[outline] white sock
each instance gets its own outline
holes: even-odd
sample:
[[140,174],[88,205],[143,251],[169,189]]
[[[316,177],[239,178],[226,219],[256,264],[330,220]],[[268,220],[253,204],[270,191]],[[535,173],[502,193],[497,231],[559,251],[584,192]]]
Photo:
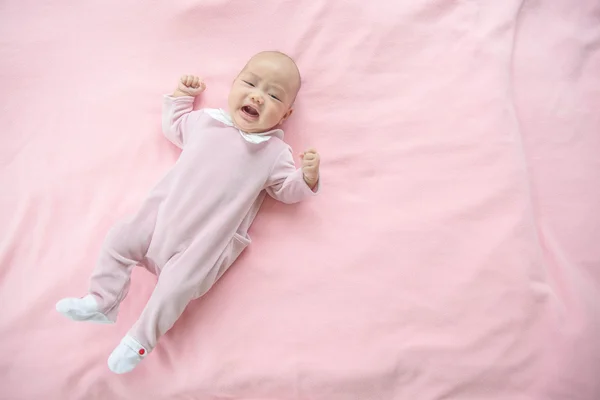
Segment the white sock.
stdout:
[[98,311],[98,306],[96,301],[92,295],[88,295],[82,298],[65,298],[56,303],[56,310],[60,313],[73,320],[78,321],[88,321],[98,323],[114,323],[114,321],[110,320],[106,315]]
[[127,335],[122,340],[118,346],[112,352],[108,359],[108,366],[111,371],[118,374],[121,374],[129,372],[137,366],[148,353],[148,351],[131,336]]

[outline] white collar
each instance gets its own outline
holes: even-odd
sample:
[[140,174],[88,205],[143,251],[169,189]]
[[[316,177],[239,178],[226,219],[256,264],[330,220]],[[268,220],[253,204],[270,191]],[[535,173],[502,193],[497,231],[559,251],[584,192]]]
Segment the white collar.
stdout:
[[[269,140],[273,136],[283,139],[284,132],[280,129],[275,129],[267,132],[261,133],[256,133],[250,134],[238,129],[239,132],[244,139],[249,142],[257,144],[265,142]],[[232,120],[229,114],[222,109],[203,109],[204,112],[214,119],[228,126],[233,127],[237,129],[234,125]]]

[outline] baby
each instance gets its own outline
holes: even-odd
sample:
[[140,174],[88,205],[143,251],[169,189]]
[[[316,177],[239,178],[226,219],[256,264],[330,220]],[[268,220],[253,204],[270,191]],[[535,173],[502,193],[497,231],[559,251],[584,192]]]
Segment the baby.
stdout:
[[173,94],[163,98],[162,129],[168,139],[183,150],[175,166],[151,192],[137,213],[131,219],[117,224],[108,233],[91,279],[89,294],[82,298],[66,298],[57,303],[56,310],[72,320],[114,324],[121,303],[127,294],[133,266],[140,265],[158,276],[158,281],[150,298],[139,318],[108,359],[108,367],[115,373],[128,373],[154,349],[160,336],[164,335],[178,319],[190,301],[204,295],[251,242],[247,232],[266,194],[285,203],[295,203],[318,192],[320,157],[313,148],[301,154],[302,167],[296,170],[291,149],[283,140],[283,130],[276,128],[290,116],[295,98],[300,88],[300,74],[294,61],[284,53],[268,51],[253,56],[234,81],[228,99],[229,114],[220,109],[193,110],[194,97],[205,91],[205,84],[195,76],[183,76]]

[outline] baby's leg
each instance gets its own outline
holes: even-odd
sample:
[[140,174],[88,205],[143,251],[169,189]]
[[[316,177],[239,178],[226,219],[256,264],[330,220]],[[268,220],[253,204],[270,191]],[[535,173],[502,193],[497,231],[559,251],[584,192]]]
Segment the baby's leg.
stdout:
[[179,258],[175,257],[167,263],[161,272],[156,286],[147,304],[140,317],[108,360],[109,368],[115,373],[124,373],[133,369],[156,345],[159,337],[166,333],[174,324],[183,312],[190,301],[203,295],[217,280],[224,256],[206,246],[201,253],[208,255],[200,258],[198,252],[187,250]]
[[206,293],[216,280],[216,275],[219,269],[218,267],[204,267],[195,263],[187,264],[180,261],[166,266],[161,273],[156,286],[147,304],[139,318],[127,334],[138,340],[146,349],[151,350],[156,346],[159,337],[165,334],[175,323],[190,302]]
[[109,232],[105,240],[94,271],[91,277],[89,294],[82,298],[67,298],[58,302],[56,306],[57,310],[66,316],[74,320],[110,323],[115,321],[118,311],[118,306],[125,297],[129,289],[131,272],[134,266],[144,261],[154,230],[157,212],[157,206],[147,201],[142,208],[131,220],[117,224]]

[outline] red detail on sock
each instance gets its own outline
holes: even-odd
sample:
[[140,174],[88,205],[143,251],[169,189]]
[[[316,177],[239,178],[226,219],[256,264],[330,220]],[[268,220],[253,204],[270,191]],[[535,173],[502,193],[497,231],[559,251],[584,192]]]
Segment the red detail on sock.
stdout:
[[145,354],[145,350],[144,349],[140,349],[139,352],[140,355],[144,355]]

